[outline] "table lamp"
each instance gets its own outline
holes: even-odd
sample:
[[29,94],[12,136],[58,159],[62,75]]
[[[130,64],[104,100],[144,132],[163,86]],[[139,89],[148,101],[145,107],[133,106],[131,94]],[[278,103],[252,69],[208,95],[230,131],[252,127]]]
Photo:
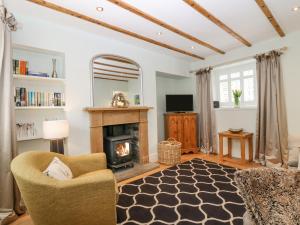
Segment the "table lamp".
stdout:
[[54,120],[52,121],[44,121],[43,124],[43,138],[46,139],[50,140],[50,151],[62,154],[64,154],[64,144],[63,139],[67,137],[68,137],[69,129],[69,125],[67,121],[68,120]]

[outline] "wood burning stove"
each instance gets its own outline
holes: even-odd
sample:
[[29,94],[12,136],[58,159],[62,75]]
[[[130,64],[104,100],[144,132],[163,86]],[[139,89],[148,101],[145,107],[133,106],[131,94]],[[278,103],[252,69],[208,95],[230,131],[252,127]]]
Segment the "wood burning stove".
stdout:
[[104,138],[104,142],[105,150],[107,158],[108,167],[114,170],[118,168],[125,167],[130,166],[128,167],[132,167],[134,166],[133,161],[133,153],[132,140],[132,136],[130,135],[120,135],[118,136],[108,136]]

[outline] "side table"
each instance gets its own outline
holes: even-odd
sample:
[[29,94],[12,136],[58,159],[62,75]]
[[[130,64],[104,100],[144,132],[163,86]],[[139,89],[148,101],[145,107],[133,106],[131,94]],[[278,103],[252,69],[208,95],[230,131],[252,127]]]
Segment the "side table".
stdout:
[[[246,141],[248,141],[249,151],[248,150],[249,156],[248,162],[251,162],[253,159],[253,133],[243,132],[237,133],[233,133],[229,131],[219,132],[219,158],[221,162],[225,160],[225,161],[229,161],[238,163],[243,164],[247,163],[247,160],[245,160],[245,151]],[[241,144],[241,159],[232,159],[232,139],[239,139]],[[224,137],[228,139],[228,155],[223,155],[223,139]]]

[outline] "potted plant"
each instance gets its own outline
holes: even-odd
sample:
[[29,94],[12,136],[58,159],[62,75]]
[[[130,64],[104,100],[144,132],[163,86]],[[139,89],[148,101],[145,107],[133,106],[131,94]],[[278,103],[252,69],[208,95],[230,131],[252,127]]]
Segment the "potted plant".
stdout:
[[240,98],[242,94],[242,90],[233,90],[232,93],[233,93],[234,101],[234,107],[238,108],[239,106],[240,108]]

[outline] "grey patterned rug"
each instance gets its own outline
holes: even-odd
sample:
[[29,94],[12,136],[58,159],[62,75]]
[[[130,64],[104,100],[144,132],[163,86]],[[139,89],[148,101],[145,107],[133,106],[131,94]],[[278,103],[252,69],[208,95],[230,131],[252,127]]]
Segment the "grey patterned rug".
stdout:
[[120,187],[119,201],[117,206],[118,224],[135,225],[141,224],[162,225],[178,224],[179,225],[194,225],[198,224],[209,225],[243,225],[243,220],[242,218],[245,211],[245,206],[233,179],[234,174],[237,169],[199,159],[192,160],[172,167],[126,185]]

